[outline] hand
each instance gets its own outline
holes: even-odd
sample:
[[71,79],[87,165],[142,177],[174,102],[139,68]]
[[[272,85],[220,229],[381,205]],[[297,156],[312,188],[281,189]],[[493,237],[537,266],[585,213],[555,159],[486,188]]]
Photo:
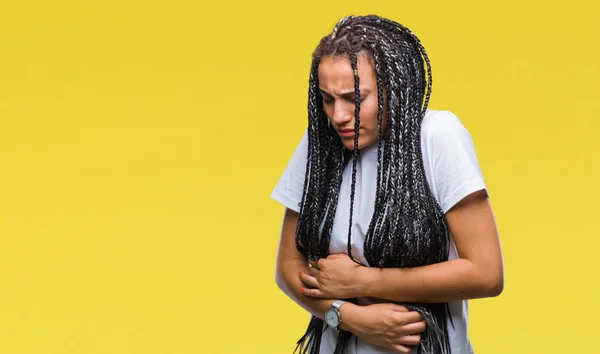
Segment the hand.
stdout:
[[310,297],[336,299],[345,299],[366,296],[365,289],[368,278],[365,273],[369,268],[358,264],[351,260],[348,255],[340,253],[341,254],[332,254],[324,259],[320,259],[316,262],[310,262],[309,274],[301,272],[299,275],[301,280],[307,287],[302,289],[303,294]]
[[400,353],[408,353],[420,342],[421,338],[420,333],[426,330],[426,325],[422,317],[418,312],[410,311],[404,307],[393,303],[379,303],[366,306],[358,306],[351,303],[346,303],[341,308],[342,323],[345,328],[360,338],[376,345],[382,346],[396,351]]

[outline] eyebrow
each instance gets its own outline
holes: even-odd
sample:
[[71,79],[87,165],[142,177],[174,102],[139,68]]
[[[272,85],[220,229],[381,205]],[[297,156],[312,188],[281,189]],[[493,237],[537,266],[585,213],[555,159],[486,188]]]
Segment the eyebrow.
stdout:
[[[343,98],[350,98],[354,97],[355,93],[354,89],[353,91],[349,91],[341,93],[340,97]],[[361,88],[360,93],[370,93],[370,90],[368,89],[362,89]],[[320,92],[327,95],[332,96],[332,95],[320,88],[319,87]]]

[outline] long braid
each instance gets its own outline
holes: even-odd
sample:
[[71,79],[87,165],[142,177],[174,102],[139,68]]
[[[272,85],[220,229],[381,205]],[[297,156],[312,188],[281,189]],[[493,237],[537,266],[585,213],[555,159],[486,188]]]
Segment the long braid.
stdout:
[[351,235],[354,205],[355,187],[356,183],[357,163],[359,153],[358,146],[359,135],[360,115],[360,101],[359,78],[358,74],[356,53],[352,52],[349,53],[354,76],[355,104],[355,108],[354,112],[355,118],[354,147],[352,165],[351,201],[350,206],[348,237],[347,248],[349,257],[355,262],[361,264],[353,258],[351,248]]
[[[407,28],[395,22],[373,15],[359,17],[348,16],[339,21],[331,35],[322,38],[313,55],[309,84],[308,117],[308,144],[306,172],[296,236],[296,247],[308,259],[326,258],[342,180],[342,173],[348,154],[339,137],[328,124],[328,119],[323,110],[318,84],[318,65],[323,56],[347,56],[350,60],[354,75],[355,103],[355,126],[350,204],[350,217],[348,235],[348,255],[354,260],[351,250],[351,237],[357,167],[360,108],[359,78],[357,72],[357,54],[365,51],[373,60],[377,80],[378,110],[377,182],[374,212],[365,237],[364,257],[372,267],[415,267],[447,260],[450,239],[448,225],[441,208],[432,194],[426,179],[421,150],[421,124],[430,99],[432,77],[429,59],[418,38]],[[418,348],[419,353],[450,353],[446,321],[448,314],[447,304],[401,303],[406,307],[421,313],[428,324]],[[296,349],[306,353],[315,354],[319,352],[323,321],[313,315],[305,335],[298,341]],[[344,353],[352,336],[350,332],[340,331],[334,353]],[[387,104],[387,128],[384,135],[382,131],[383,103]],[[388,100],[383,100],[384,89]]]
[[[381,211],[384,199],[385,185],[387,182],[387,166],[383,168],[384,164],[382,150],[383,139],[382,134],[382,122],[384,106],[382,77],[383,73],[379,56],[375,50],[373,53],[375,64],[377,83],[378,113],[377,123],[378,125],[378,143],[377,156],[376,197],[374,209],[374,216],[378,216],[373,218],[368,228],[367,235],[372,236],[365,239],[365,242],[370,244],[374,241],[372,235],[378,232],[383,214]],[[384,171],[382,174],[382,168]]]
[[[443,238],[435,241],[429,237],[421,237],[424,241],[423,249],[440,250],[442,259],[447,256],[447,249],[444,245],[447,234],[444,217],[431,194],[423,194],[416,190],[413,195],[402,193],[401,205],[403,206],[401,214],[405,215],[418,214],[413,220],[412,230],[404,230],[405,239],[400,248],[396,248],[394,254],[396,260],[402,253],[407,259],[399,263],[420,265],[424,260],[419,258],[419,242],[414,242],[414,236],[421,235],[427,231],[427,226],[422,230],[419,225],[428,220],[442,220],[443,232],[435,231],[435,225],[430,225],[428,229],[434,229],[434,233]],[[400,88],[401,97],[405,103],[405,110],[400,114],[409,125],[403,130],[405,136],[410,134],[410,139],[405,140],[409,145],[401,144],[404,149],[404,164],[411,167],[412,172],[407,180],[406,191],[414,191],[415,186],[420,186],[428,191],[429,187],[427,183],[416,183],[425,179],[420,148],[420,122],[428,104],[431,80],[428,79],[427,95],[424,106],[413,107],[410,103],[420,102],[417,93],[421,91],[417,82],[410,81],[410,76],[403,81],[411,83],[404,88]],[[444,309],[448,311],[446,304],[426,304],[428,308],[414,304],[406,306],[422,313],[425,317],[428,323],[429,336],[425,336],[418,350],[438,352],[449,351],[449,343],[445,326],[445,314]],[[429,252],[430,256],[424,264],[439,262],[441,257],[437,257],[434,252]],[[436,205],[419,207],[418,201],[428,197],[430,202]],[[440,213],[432,218],[427,216],[427,212],[432,210]],[[410,60],[404,56],[404,63],[415,63],[414,58]],[[418,113],[421,108],[421,119],[411,120],[410,117],[419,117]],[[413,78],[420,77],[417,65]],[[410,247],[416,245],[417,253],[410,252]],[[415,161],[421,162],[418,169]],[[430,68],[427,69],[429,76],[431,72]],[[431,204],[425,201],[424,205]]]

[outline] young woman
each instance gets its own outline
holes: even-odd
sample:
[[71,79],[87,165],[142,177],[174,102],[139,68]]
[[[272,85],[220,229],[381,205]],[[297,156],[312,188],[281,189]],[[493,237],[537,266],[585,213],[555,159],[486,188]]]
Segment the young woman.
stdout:
[[416,36],[409,30],[396,22],[373,15],[344,17],[335,27],[332,33],[322,38],[314,53],[309,84],[307,130],[272,194],[273,198],[286,206],[276,264],[276,283],[292,300],[311,313],[311,320],[297,347],[301,352],[377,354],[392,353],[474,353],[467,333],[469,299],[497,296],[502,292],[504,273],[500,242],[487,191],[471,137],[458,118],[450,112],[428,110],[431,87],[431,69],[425,50]]

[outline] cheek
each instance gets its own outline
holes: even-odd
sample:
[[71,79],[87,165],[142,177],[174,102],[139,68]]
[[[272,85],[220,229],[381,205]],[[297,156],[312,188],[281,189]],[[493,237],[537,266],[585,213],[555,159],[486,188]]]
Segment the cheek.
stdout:
[[374,126],[376,130],[377,126],[378,107],[376,99],[375,102],[366,102],[361,105],[361,121],[370,126]]
[[329,119],[332,117],[333,111],[333,106],[330,104],[323,104],[323,109]]

